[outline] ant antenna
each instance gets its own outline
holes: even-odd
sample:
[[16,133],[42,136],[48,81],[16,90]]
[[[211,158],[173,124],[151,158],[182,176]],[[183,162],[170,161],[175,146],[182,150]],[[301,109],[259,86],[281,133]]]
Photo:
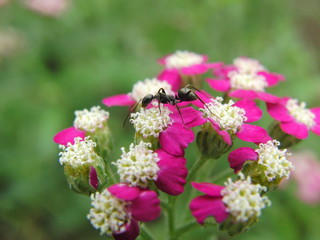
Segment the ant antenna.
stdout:
[[123,128],[125,126],[126,122],[131,114],[136,108],[140,103],[142,101],[142,97],[130,110],[125,119],[123,123]]

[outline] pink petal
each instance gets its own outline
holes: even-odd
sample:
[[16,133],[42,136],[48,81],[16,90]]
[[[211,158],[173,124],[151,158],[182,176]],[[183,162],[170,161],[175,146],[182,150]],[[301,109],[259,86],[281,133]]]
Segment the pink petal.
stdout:
[[225,130],[221,130],[219,125],[210,118],[207,119],[211,122],[211,124],[214,129],[222,138],[228,145],[232,145],[232,140],[229,133]]
[[132,99],[130,95],[126,94],[119,94],[121,95],[117,95],[105,98],[102,100],[103,104],[104,104],[109,107],[114,106],[130,106],[135,104],[136,102],[136,101]]
[[170,115],[171,118],[174,122],[183,124],[188,127],[193,127],[201,125],[205,123],[206,121],[206,119],[202,117],[202,112],[199,111],[194,109],[191,107],[187,107],[183,108],[179,108],[181,114],[181,116],[177,110],[176,110],[171,114]]
[[77,129],[73,127],[71,127],[66,129],[65,129],[61,131],[54,136],[53,140],[55,143],[60,144],[67,146],[68,143],[74,144],[74,140],[76,137],[80,137],[80,138],[84,139],[86,134],[85,132]]
[[263,92],[257,92],[257,98],[265,102],[270,103],[275,103],[279,102],[280,98],[277,96],[273,95],[269,93]]
[[228,160],[230,164],[230,167],[235,170],[234,171],[235,173],[241,170],[244,163],[249,160],[253,161],[258,160],[258,154],[254,149],[247,147],[241,147],[231,152],[228,156]]
[[137,198],[140,194],[141,190],[137,187],[132,187],[122,183],[118,183],[120,184],[111,185],[113,186],[108,187],[108,191],[113,195],[118,198],[127,201],[131,201]]
[[252,99],[256,99],[258,97],[257,92],[256,92],[252,90],[248,90],[238,89],[239,90],[235,90],[229,93],[229,96],[232,97],[239,98]]
[[299,139],[304,139],[308,137],[308,127],[305,125],[304,124],[293,121],[289,122],[282,122],[281,121],[280,126],[282,130],[282,131],[290,135],[292,135]]
[[135,240],[139,235],[140,230],[139,227],[138,222],[133,219],[132,218],[130,224],[127,224],[126,227],[125,231],[121,233],[113,233],[113,236],[115,240]]
[[320,124],[320,107],[315,107],[317,108],[311,108],[310,110],[314,115],[315,113],[315,117],[314,121],[318,124]]
[[186,177],[188,173],[186,166],[186,159],[182,157],[176,157],[171,155],[159,148],[156,152],[161,160],[157,163],[160,169],[158,172],[158,177],[155,183],[160,190],[167,193],[171,195],[178,195],[184,192],[184,186],[186,183]]
[[221,198],[216,198],[208,196],[200,196],[193,199],[190,204],[190,209],[192,213],[192,214],[196,219],[198,223],[203,224],[204,224],[205,219],[210,216],[213,216],[218,223],[220,223],[224,221],[228,216],[225,205],[223,203]]
[[222,197],[221,192],[221,191],[226,187],[218,185],[210,183],[205,183],[207,182],[199,183],[193,182],[191,183],[194,188],[203,193],[212,197]]
[[214,69],[222,67],[223,63],[224,62],[214,62],[210,63],[206,63],[207,67],[211,69]]
[[259,126],[251,125],[247,124],[243,124],[241,127],[240,131],[236,133],[237,137],[242,140],[244,141],[251,142],[258,144],[261,143],[265,143],[270,140],[272,140],[273,139],[269,136],[267,131],[263,128]]
[[132,215],[136,220],[145,222],[154,220],[160,216],[161,210],[160,205],[160,201],[157,195],[154,191],[148,190],[144,191],[142,191],[138,198],[135,199],[130,206],[131,211]]
[[167,82],[172,86],[172,90],[174,91],[178,91],[181,87],[182,83],[182,79],[180,75],[176,69],[164,69],[157,77],[157,79],[166,81]]
[[184,154],[184,150],[188,145],[189,143],[193,142],[194,138],[194,134],[193,131],[178,123],[174,123],[167,128],[167,129],[160,133],[159,138],[160,143],[162,148],[167,152],[172,155],[177,156],[183,156]]
[[311,130],[312,132],[318,135],[320,135],[320,125],[316,124],[311,128]]
[[90,166],[89,181],[90,185],[94,188],[97,189],[98,187],[99,180],[98,179],[97,173],[94,167]]
[[290,114],[287,109],[283,104],[273,103],[267,103],[267,110],[268,112],[275,120],[283,122],[288,122],[293,120],[294,119]]
[[283,75],[275,73],[270,72],[266,72],[262,71],[263,72],[258,72],[258,75],[263,76],[267,82],[269,87],[274,86],[280,82],[280,81],[284,81],[285,79],[285,77]]
[[181,69],[182,74],[187,75],[198,75],[203,74],[208,71],[208,66],[205,64],[196,64],[198,65],[194,65],[189,67],[185,67]]
[[263,113],[261,109],[257,106],[255,102],[251,100],[241,100],[237,102],[232,106],[236,106],[241,108],[245,110],[245,115],[247,118],[246,122],[252,122],[257,121],[261,118]]
[[226,79],[206,79],[206,80],[211,88],[212,88],[217,91],[224,92],[228,92],[231,88],[230,81]]
[[231,65],[226,65],[224,66],[223,66],[214,70],[213,72],[215,76],[223,78],[228,78],[229,73],[232,71],[236,71],[236,70],[235,66]]

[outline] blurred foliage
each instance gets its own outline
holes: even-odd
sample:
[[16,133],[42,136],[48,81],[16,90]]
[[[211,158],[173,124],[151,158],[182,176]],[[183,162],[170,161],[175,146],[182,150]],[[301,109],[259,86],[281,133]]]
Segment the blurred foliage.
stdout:
[[[231,63],[236,56],[247,56],[258,59],[271,71],[282,73],[287,77],[287,81],[272,89],[273,94],[289,95],[307,102],[310,107],[319,106],[320,32],[319,2],[315,0],[299,1],[279,0],[220,0],[148,1],[74,0],[67,11],[58,18],[47,17],[26,9],[19,1],[14,1],[0,8],[0,33],[13,33],[17,50],[0,56],[0,131],[1,135],[0,202],[0,234],[2,240],[83,239],[106,239],[93,229],[86,217],[90,204],[89,199],[71,192],[66,183],[62,168],[58,162],[58,147],[51,141],[54,134],[64,128],[71,126],[74,117],[73,111],[99,104],[104,97],[129,92],[136,81],[156,76],[161,68],[155,60],[177,50],[188,50],[209,55],[210,60]],[[294,186],[290,185],[289,190],[274,192],[270,196],[274,206],[264,210],[261,220],[250,232],[237,236],[232,239],[276,239],[317,239],[320,234],[319,223],[320,206],[306,206],[294,197]],[[131,127],[121,128],[122,122],[128,112],[125,108],[112,108],[110,124],[115,138],[114,160],[119,156],[121,146],[128,146],[133,134]],[[189,232],[182,239],[215,239],[211,233],[216,231],[212,226]],[[317,138],[313,135],[296,147],[314,149],[320,155]],[[160,237],[164,228],[151,224],[152,231]],[[181,212],[186,211],[188,202],[180,202]],[[221,234],[218,239],[228,239],[227,235]]]

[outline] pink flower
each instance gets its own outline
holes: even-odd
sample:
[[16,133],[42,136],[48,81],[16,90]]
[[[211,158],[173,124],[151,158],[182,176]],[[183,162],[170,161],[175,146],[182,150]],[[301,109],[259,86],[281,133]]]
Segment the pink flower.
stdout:
[[141,141],[138,145],[131,144],[128,153],[122,147],[122,154],[120,159],[118,159],[116,163],[118,175],[120,176],[120,181],[131,185],[132,186],[138,186],[144,188],[148,187],[149,181],[154,181],[157,187],[164,192],[171,195],[180,195],[184,190],[184,186],[186,183],[186,177],[188,173],[186,166],[186,159],[182,156],[175,156],[168,153],[161,148],[154,151],[150,149],[152,144]]
[[236,58],[233,65],[222,66],[221,68],[215,70],[214,74],[218,76],[218,79],[207,79],[207,81],[212,88],[217,91],[224,92],[228,93],[229,96],[238,98],[251,99],[259,99],[266,102],[276,102],[278,99],[278,97],[271,94],[265,92],[265,88],[270,87],[275,85],[279,82],[284,80],[283,76],[279,74],[269,72],[256,60],[244,57]]
[[60,15],[61,13],[65,11],[68,6],[68,2],[65,0],[26,0],[26,3],[27,7],[35,11],[45,15],[50,16],[56,17]]
[[320,202],[320,184],[319,186],[320,178],[320,164],[317,158],[313,152],[309,151],[302,151],[304,152],[294,153],[290,158],[290,159],[296,167],[294,172],[292,174],[292,179],[296,181],[298,189],[297,194],[299,198],[303,201],[307,203],[316,203]]
[[267,133],[267,131],[261,127],[253,125],[245,124],[246,123],[253,122],[259,120],[262,116],[262,111],[257,106],[254,101],[248,100],[242,100],[235,103],[230,99],[229,103],[222,104],[222,98],[210,99],[210,103],[207,99],[203,100],[206,102],[206,106],[202,105],[203,106],[202,110],[204,114],[198,117],[206,122],[210,122],[213,128],[224,140],[228,145],[232,145],[232,139],[234,135],[244,141],[252,142],[257,143],[265,142],[271,139]]
[[218,223],[221,223],[227,219],[228,213],[224,204],[222,200],[223,198],[221,191],[226,187],[208,183],[199,183],[191,182],[192,186],[199,191],[206,195],[196,197],[191,201],[190,205],[190,209],[192,214],[196,219],[199,224],[204,224],[205,219],[209,217],[209,216],[213,216]]
[[276,103],[267,103],[267,109],[270,115],[276,120],[280,122],[280,127],[283,132],[289,135],[291,135],[299,139],[304,139],[308,137],[309,130],[320,136],[320,107],[308,109],[304,102],[299,103],[298,100],[287,97],[285,97]]
[[146,189],[141,189],[137,187],[131,187],[125,184],[116,184],[107,188],[100,193],[96,193],[91,196],[92,202],[92,207],[87,217],[95,228],[100,230],[102,234],[112,235],[117,240],[135,240],[139,234],[139,221],[146,222],[154,220],[160,216],[161,209],[160,206],[160,201],[154,191]]
[[158,79],[155,78],[151,79],[146,79],[142,81],[137,82],[133,87],[132,92],[127,94],[122,94],[109,97],[105,98],[102,100],[103,104],[104,104],[109,107],[114,106],[132,106],[137,103],[141,101],[143,97],[144,97],[148,94],[152,94],[152,95],[156,94],[159,90],[161,87],[165,90],[167,94],[174,95],[173,88],[173,87],[177,85],[176,80],[168,81],[165,79]]

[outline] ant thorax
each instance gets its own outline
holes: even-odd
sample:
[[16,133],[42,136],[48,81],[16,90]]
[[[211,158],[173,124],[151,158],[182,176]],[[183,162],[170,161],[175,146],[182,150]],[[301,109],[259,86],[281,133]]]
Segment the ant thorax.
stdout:
[[137,132],[138,132],[145,138],[152,136],[157,138],[162,131],[166,129],[168,125],[172,124],[172,120],[169,115],[172,113],[167,107],[160,103],[160,107],[158,101],[155,100],[151,102],[152,107],[145,108],[141,108],[140,111],[135,113],[131,113],[131,117],[129,121],[133,124]]
[[133,87],[132,92],[128,94],[137,102],[144,98],[146,95],[150,94],[155,95],[161,88],[165,90],[167,94],[174,94],[174,93],[171,86],[168,82],[164,81],[161,81],[155,78],[151,79],[145,79],[144,81],[140,81],[136,83]]

